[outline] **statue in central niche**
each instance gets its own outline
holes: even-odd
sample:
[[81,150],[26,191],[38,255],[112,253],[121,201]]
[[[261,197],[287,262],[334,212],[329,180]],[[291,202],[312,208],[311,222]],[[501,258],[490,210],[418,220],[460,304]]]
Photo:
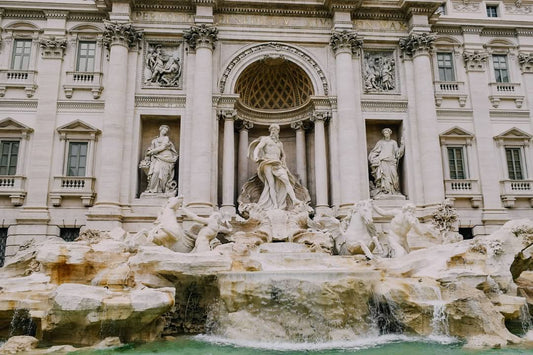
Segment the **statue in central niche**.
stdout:
[[243,185],[241,196],[239,198],[241,213],[247,212],[252,206],[254,210],[261,210],[265,211],[272,210],[294,210],[298,205],[307,205],[310,199],[307,190],[297,182],[296,178],[289,171],[286,164],[286,158],[282,143],[279,138],[280,127],[276,124],[272,124],[269,128],[270,135],[260,137],[251,142],[248,152],[249,157],[257,163],[257,173]]

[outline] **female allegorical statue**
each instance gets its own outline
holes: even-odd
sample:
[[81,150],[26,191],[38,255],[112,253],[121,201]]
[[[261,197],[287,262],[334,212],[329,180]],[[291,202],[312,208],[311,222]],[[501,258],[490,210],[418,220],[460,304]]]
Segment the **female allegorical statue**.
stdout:
[[146,172],[148,179],[148,185],[145,193],[161,193],[167,195],[175,195],[177,185],[174,179],[174,167],[178,158],[178,154],[168,136],[169,126],[165,125],[159,127],[160,135],[153,139],[146,153],[144,160],[140,162],[140,167]]

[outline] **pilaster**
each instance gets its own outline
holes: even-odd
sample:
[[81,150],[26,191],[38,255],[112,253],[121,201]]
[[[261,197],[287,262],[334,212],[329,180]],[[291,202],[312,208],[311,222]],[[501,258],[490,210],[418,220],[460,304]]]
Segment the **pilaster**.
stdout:
[[328,183],[328,169],[326,145],[325,122],[330,119],[331,115],[330,112],[317,111],[312,114],[311,120],[314,124],[314,125],[315,165],[316,207],[316,212],[318,215],[323,214],[329,214]]
[[242,120],[244,121],[240,121],[239,133],[238,158],[238,192],[249,178],[248,173],[248,163],[249,161],[248,156],[249,134],[249,130],[253,128],[253,123],[248,121]]
[[224,122],[223,158],[222,181],[222,210],[229,215],[235,215],[235,205],[234,201],[235,193],[235,161],[234,122],[237,117],[237,113],[236,110],[223,110],[218,113],[220,117]]
[[303,186],[307,188],[307,172],[306,149],[305,124],[304,121],[300,121],[291,123],[291,128],[295,130],[296,138],[296,172],[300,182]]

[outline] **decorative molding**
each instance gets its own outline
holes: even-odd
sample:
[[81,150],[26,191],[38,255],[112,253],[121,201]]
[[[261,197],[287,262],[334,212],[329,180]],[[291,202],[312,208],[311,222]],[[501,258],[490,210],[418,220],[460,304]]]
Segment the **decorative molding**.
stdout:
[[489,37],[510,37],[512,38],[516,36],[516,30],[514,29],[505,29],[489,28],[485,28],[480,32],[480,36]]
[[381,9],[377,11],[369,9],[361,9],[353,14],[353,19],[368,19],[391,20],[401,20],[406,21],[407,19],[404,13],[400,11]]
[[134,28],[131,23],[122,23],[107,21],[104,22],[105,28],[103,35],[103,42],[106,48],[110,49],[111,45],[116,44],[126,46],[130,48],[135,46],[139,44],[143,37],[143,32],[139,30]]
[[429,54],[433,49],[434,42],[437,36],[435,33],[412,33],[406,37],[400,38],[399,46],[405,56],[411,57],[420,54]]
[[223,7],[217,7],[216,12],[222,14],[235,14],[258,15],[280,16],[299,17],[311,17],[330,18],[330,12],[328,11],[316,9],[317,10],[299,9],[285,9],[265,7],[249,8]]
[[516,28],[515,30],[517,35],[526,36],[533,36],[533,29],[529,28]]
[[4,12],[3,18],[7,18],[26,19],[34,19],[32,20],[39,19],[46,20],[46,18],[45,14],[41,11],[35,11],[13,10],[7,10],[6,8],[5,14]]
[[165,96],[159,95],[155,96],[143,95],[135,95],[135,107],[150,107],[173,108],[184,108],[186,103],[186,96]]
[[103,112],[105,104],[104,101],[57,101],[57,108],[58,112],[88,112],[86,111],[95,112]]
[[453,27],[437,26],[433,26],[432,29],[433,32],[436,33],[440,35],[444,34],[449,35],[461,35],[463,34],[463,30],[459,27]]
[[485,71],[487,62],[489,55],[487,52],[475,51],[466,51],[463,53],[463,57],[467,71]]
[[190,49],[194,51],[198,48],[208,48],[214,50],[216,42],[218,39],[218,29],[212,26],[208,26],[205,24],[198,26],[191,26],[189,30],[184,31],[183,37],[188,44]]
[[362,110],[366,112],[407,112],[408,106],[408,101],[393,101],[387,100],[389,101],[375,100],[362,100],[361,102]]
[[7,99],[3,99],[1,100],[0,101],[0,110],[7,108],[8,109],[20,110],[27,111],[25,110],[32,111],[36,111],[38,103],[38,101],[36,100],[21,100],[11,99],[13,100]]
[[238,118],[237,114],[237,110],[233,109],[222,109],[217,111],[217,117],[223,120],[237,120]]
[[60,59],[63,57],[65,50],[67,46],[67,39],[57,39],[53,37],[44,37],[39,40],[39,43],[41,50],[42,57],[48,59]]
[[298,56],[300,58],[312,66],[322,83],[324,94],[327,95],[329,91],[327,77],[316,61],[298,48],[286,44],[275,42],[270,42],[257,45],[249,48],[237,54],[227,66],[222,75],[219,85],[220,92],[224,93],[227,80],[230,74],[236,65],[245,58],[252,54],[263,51],[275,50],[277,52],[288,52]]
[[453,1],[452,3],[453,7],[457,12],[466,13],[474,13],[479,11],[480,7],[480,2],[471,1],[465,0],[461,1]]
[[491,121],[498,121],[498,118],[500,118],[502,122],[509,123],[510,120],[519,120],[522,122],[529,122],[530,118],[530,110],[496,109],[490,109],[489,114]]
[[331,118],[331,112],[329,111],[316,111],[311,115],[310,120],[311,122],[322,121],[325,123],[326,122]]
[[91,22],[96,22],[100,23],[107,18],[104,14],[96,13],[87,13],[77,12],[75,13],[69,13],[68,18],[69,21]]
[[528,5],[524,6],[520,5],[516,4],[510,5],[512,4],[507,4],[505,5],[505,9],[506,13],[518,15],[528,15],[532,13],[532,7]]
[[348,52],[354,55],[358,55],[360,52],[363,44],[363,40],[359,37],[355,31],[343,30],[345,31],[334,31],[331,35],[329,44],[332,48],[335,54],[344,52]]
[[52,10],[44,10],[44,15],[45,13],[46,18],[63,19],[67,19],[69,12],[70,11],[58,10],[54,10],[56,9]]
[[531,53],[519,52],[518,57],[518,62],[519,62],[522,73],[533,73],[533,53]]

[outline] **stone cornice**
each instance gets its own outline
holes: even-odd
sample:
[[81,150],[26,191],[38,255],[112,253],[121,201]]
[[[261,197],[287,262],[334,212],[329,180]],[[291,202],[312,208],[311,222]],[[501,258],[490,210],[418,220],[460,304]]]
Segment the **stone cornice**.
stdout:
[[65,19],[67,18],[69,13],[68,11],[56,10],[44,10],[44,13],[47,19],[48,18]]
[[386,20],[406,20],[406,16],[403,12],[396,10],[392,10],[386,9],[388,10],[372,9],[361,9],[354,13],[352,17],[354,19],[363,19]]
[[342,31],[334,31],[331,35],[330,41],[329,43],[333,50],[336,54],[341,52],[348,51],[354,55],[360,52],[363,44],[363,40],[358,37],[356,31],[351,31],[346,30]]
[[376,100],[361,100],[361,104],[363,111],[370,112],[407,112],[408,104],[406,100],[400,100],[396,101],[388,100],[390,101]]
[[236,14],[259,15],[279,16],[300,17],[314,17],[327,18],[331,17],[329,10],[315,9],[298,9],[276,8],[271,8],[267,7],[257,8],[243,7],[239,8],[233,7],[218,7],[215,12],[217,14]]
[[106,18],[105,14],[99,13],[88,13],[76,12],[74,13],[69,13],[68,18],[68,20],[72,21],[93,22],[101,22]]
[[141,41],[144,33],[134,28],[131,23],[120,23],[108,21],[104,21],[105,27],[103,38],[103,43],[109,49],[111,45],[116,44],[123,45],[128,47],[132,47],[136,45]]
[[191,26],[189,30],[184,31],[183,37],[188,44],[190,49],[195,50],[198,48],[207,48],[214,49],[216,42],[218,39],[218,29],[215,27],[203,24],[199,26]]
[[135,95],[135,107],[146,107],[169,108],[184,108],[186,103],[186,96],[173,96],[151,95]]
[[405,55],[410,57],[418,54],[427,53],[429,54],[432,51],[434,42],[436,38],[436,33],[412,33],[406,37],[401,38],[399,42],[399,46],[403,53]]

